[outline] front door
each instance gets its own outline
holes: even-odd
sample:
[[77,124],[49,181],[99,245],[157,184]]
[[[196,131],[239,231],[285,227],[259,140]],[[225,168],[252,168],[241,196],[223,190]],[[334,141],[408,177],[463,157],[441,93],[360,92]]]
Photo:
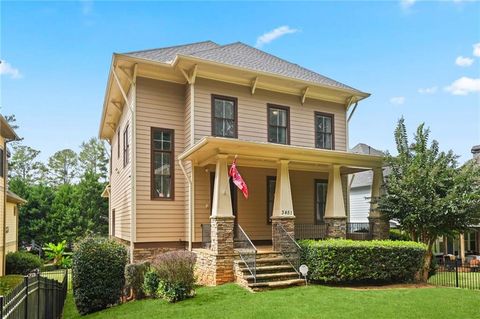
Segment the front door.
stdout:
[[[238,197],[237,194],[237,188],[233,181],[231,177],[229,179],[230,190],[232,209],[233,214],[235,217],[235,225],[237,222],[238,217],[237,210]],[[212,206],[213,198],[214,186],[215,176],[215,172],[211,172],[210,175],[210,209]]]

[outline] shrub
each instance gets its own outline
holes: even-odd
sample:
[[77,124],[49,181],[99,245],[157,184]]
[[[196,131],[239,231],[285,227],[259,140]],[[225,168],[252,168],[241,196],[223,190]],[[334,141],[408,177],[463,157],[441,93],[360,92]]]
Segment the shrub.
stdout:
[[73,289],[75,301],[78,311],[82,315],[103,309],[110,305],[117,303],[120,299],[122,295],[122,291],[125,283],[124,270],[127,263],[127,252],[124,246],[114,241],[103,238],[87,237],[78,243],[74,249],[72,270],[73,274]]
[[149,267],[148,261],[143,263],[129,264],[125,266],[125,279],[126,291],[132,293],[132,298],[137,299],[141,299],[145,297],[145,294],[143,288],[144,276]]
[[395,241],[409,241],[411,240],[410,236],[406,233],[398,229],[390,229],[389,234],[389,239]]
[[15,252],[11,252],[6,255],[6,274],[19,274],[26,275],[35,269],[40,268],[43,262],[40,257],[24,251],[19,251]]
[[144,276],[144,282],[142,286],[143,292],[148,296],[152,297],[156,297],[157,296],[157,292],[160,280],[159,276],[155,268],[151,267],[149,267],[145,273]]
[[183,300],[189,297],[193,296],[195,279],[194,274],[194,269],[196,257],[194,253],[186,251],[173,251],[160,255],[155,261],[154,266],[158,274],[160,281],[158,287],[157,294],[170,302],[174,302]]
[[416,242],[396,241],[367,241],[335,240],[331,239],[321,241],[305,240],[299,242],[302,249],[302,260],[309,268],[309,280],[331,283],[394,283],[412,281],[415,275],[421,268],[426,249],[425,245]]

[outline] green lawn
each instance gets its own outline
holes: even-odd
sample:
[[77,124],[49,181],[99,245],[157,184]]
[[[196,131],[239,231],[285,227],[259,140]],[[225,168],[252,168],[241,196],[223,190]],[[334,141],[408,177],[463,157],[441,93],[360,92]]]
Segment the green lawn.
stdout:
[[450,288],[435,288],[368,290],[354,290],[343,288],[336,288],[314,285],[252,294],[234,284],[229,284],[217,287],[202,287],[197,290],[197,294],[194,298],[175,304],[169,304],[161,300],[145,300],[132,302],[97,313],[86,316],[80,317],[76,311],[71,292],[68,298],[65,307],[64,319],[80,318],[89,319],[97,318],[122,319],[139,318],[143,319],[156,318],[206,318],[210,319],[219,318],[303,318],[388,318],[473,318],[478,317],[478,307],[480,303],[480,291],[474,291]]
[[[473,272],[465,273],[459,272],[458,275],[459,288],[475,288],[480,290],[480,272]],[[455,272],[438,272],[437,274],[429,278],[429,283],[435,284],[440,282],[442,286],[446,286],[455,287],[456,285],[456,276]]]
[[14,288],[24,280],[24,276],[22,275],[5,275],[7,276],[0,277],[0,295],[5,295],[7,294]]

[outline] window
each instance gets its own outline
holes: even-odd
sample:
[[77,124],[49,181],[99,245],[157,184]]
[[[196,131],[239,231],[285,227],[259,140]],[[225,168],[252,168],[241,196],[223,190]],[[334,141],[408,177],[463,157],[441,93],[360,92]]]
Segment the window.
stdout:
[[4,151],[4,150],[0,148],[0,177],[4,177],[5,166]]
[[334,149],[334,118],[333,114],[327,114],[323,113],[315,112],[315,147],[323,149]]
[[174,168],[174,131],[169,129],[152,128],[151,133],[151,147],[152,161],[151,165],[152,169],[152,193],[151,195],[152,199],[171,200],[173,199]]
[[222,137],[237,138],[237,100],[236,98],[212,95],[212,135]]
[[120,158],[120,128],[118,128],[117,133],[117,158]]
[[111,219],[112,217],[111,226],[111,235],[114,236],[115,236],[115,219],[116,217],[115,212],[116,214],[115,209],[112,209],[112,214]]
[[326,205],[326,199],[328,183],[327,180],[315,180],[315,224],[319,224],[324,222],[325,209]]
[[281,106],[273,105],[268,105],[268,141],[272,143],[289,144],[290,135],[289,128],[289,108]]
[[274,176],[267,176],[267,224],[271,224],[271,219],[273,212],[274,199],[275,193],[276,181],[276,177]]
[[130,147],[129,140],[129,125],[127,124],[123,133],[123,166],[125,167],[129,162],[129,145]]

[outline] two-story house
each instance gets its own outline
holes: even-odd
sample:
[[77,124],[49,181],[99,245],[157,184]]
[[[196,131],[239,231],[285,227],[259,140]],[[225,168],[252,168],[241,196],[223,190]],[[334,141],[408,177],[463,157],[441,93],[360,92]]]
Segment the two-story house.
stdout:
[[7,178],[8,174],[7,167],[7,142],[20,139],[2,115],[0,115],[0,276],[5,275],[5,257],[7,253],[17,251],[18,247],[18,205],[25,203],[26,201],[7,189]]
[[[204,282],[217,283],[231,281],[235,248],[243,245],[245,251],[257,245],[269,245],[272,252],[281,250],[282,238],[316,237],[345,237],[348,211],[347,179],[349,174],[367,170],[374,171],[372,195],[378,197],[382,176],[382,157],[348,153],[348,113],[368,94],[242,43],[222,45],[208,41],[192,44],[113,55],[104,102],[99,135],[111,144],[111,171],[109,188],[110,234],[130,247],[132,260],[148,259],[167,249],[196,249],[207,243],[208,249],[195,250],[208,274]],[[248,200],[231,184],[227,169],[237,157],[237,166],[249,189]],[[381,237],[388,233],[388,221],[384,222],[377,210],[373,206],[369,218],[377,227],[374,236]]]

